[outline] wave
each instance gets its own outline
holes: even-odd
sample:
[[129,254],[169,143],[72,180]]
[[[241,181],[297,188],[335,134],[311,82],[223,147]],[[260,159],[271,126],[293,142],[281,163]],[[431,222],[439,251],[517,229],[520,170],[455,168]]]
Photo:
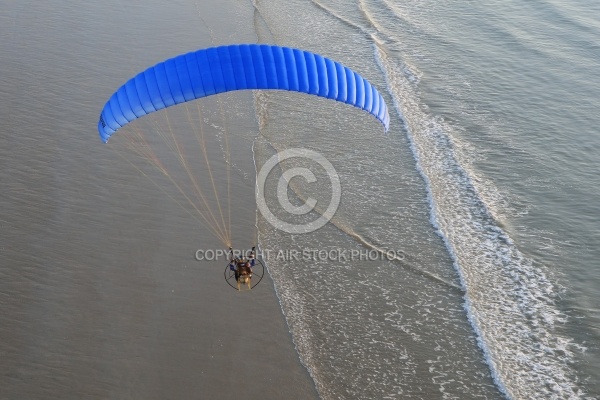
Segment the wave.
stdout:
[[[452,259],[464,292],[464,308],[497,387],[507,398],[580,398],[585,396],[572,367],[574,352],[582,349],[569,338],[558,332],[567,319],[556,304],[561,288],[555,284],[550,270],[524,255],[496,218],[495,203],[498,199],[498,189],[469,170],[469,161],[460,148],[467,147],[452,135],[454,129],[442,119],[432,114],[420,99],[419,86],[422,75],[418,68],[401,59],[402,52],[396,49],[398,41],[377,22],[367,3],[360,1],[361,23],[316,0],[311,3],[349,27],[362,33],[373,44],[374,57],[383,75],[396,112],[395,120],[404,126],[417,167],[425,183],[430,209],[430,221],[443,241]],[[268,117],[261,93],[255,95],[259,125],[263,126]],[[335,225],[367,247],[378,248],[351,231]],[[450,286],[458,287],[436,276],[428,276],[434,280]],[[302,339],[294,337],[295,343],[302,349]],[[313,365],[309,360],[304,360],[305,365]],[[306,357],[309,351],[300,351]]]
[[441,118],[428,114],[419,102],[417,87],[406,74],[401,62],[392,58],[378,46],[374,46],[376,60],[383,72],[398,115],[407,133],[418,169],[426,184],[431,212],[431,222],[446,245],[465,291],[465,309],[469,320],[478,337],[478,343],[483,352],[497,386],[508,398],[580,398],[583,393],[569,364],[573,362],[573,352],[577,347],[571,339],[557,333],[557,325],[566,322],[566,316],[555,306],[560,288],[552,282],[547,269],[524,256],[510,237],[497,223],[484,199],[494,197],[488,193],[482,195],[479,188],[455,150],[459,143],[451,134],[452,129]]

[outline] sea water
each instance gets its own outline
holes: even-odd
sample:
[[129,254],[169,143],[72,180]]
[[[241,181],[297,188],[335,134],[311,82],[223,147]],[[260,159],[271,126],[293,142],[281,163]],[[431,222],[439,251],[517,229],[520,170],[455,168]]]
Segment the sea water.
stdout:
[[[359,71],[381,91],[390,109],[391,129],[386,138],[378,124],[351,107],[289,94],[260,93],[256,98],[261,135],[257,142],[257,167],[279,150],[302,146],[320,152],[334,164],[342,183],[342,202],[331,224],[311,234],[284,234],[259,217],[261,244],[272,253],[282,246],[293,249],[402,250],[404,259],[272,258],[268,263],[300,356],[312,375],[323,398],[592,398],[599,395],[600,273],[599,269],[600,185],[598,174],[600,82],[598,78],[600,22],[598,4],[590,1],[459,2],[377,0],[341,1],[318,0],[301,2],[255,1],[259,40],[316,51]],[[311,196],[326,204],[332,197],[328,179],[314,183],[298,178],[289,182],[298,205]],[[289,166],[309,168],[300,161],[290,161]]]

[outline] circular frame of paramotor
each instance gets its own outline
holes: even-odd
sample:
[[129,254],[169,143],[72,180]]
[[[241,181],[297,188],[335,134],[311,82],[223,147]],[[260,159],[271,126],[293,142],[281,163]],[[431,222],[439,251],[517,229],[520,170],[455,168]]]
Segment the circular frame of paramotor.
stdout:
[[[265,267],[262,261],[257,258],[254,266],[252,269],[252,282],[250,290],[257,286],[262,280],[264,276],[265,272]],[[237,283],[235,277],[235,273],[229,267],[230,264],[228,263],[225,268],[224,273],[224,277],[226,282],[229,286],[237,291]],[[255,281],[256,277],[258,279]]]

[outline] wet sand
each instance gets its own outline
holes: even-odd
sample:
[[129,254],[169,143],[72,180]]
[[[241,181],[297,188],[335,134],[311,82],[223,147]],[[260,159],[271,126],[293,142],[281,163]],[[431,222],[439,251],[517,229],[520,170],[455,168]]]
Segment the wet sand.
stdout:
[[[98,113],[110,94],[131,74],[162,59],[197,48],[232,42],[255,42],[252,3],[206,1],[190,4],[147,2],[143,6],[121,3],[44,5],[27,1],[3,6],[0,68],[4,75],[0,85],[1,100],[0,171],[0,311],[0,399],[82,398],[205,399],[305,399],[318,398],[312,379],[301,364],[269,276],[251,292],[235,292],[223,281],[224,262],[199,262],[193,259],[195,250],[223,248],[223,244],[153,186],[99,140],[96,129]],[[236,225],[235,246],[250,246],[253,242],[242,233],[255,232],[255,204],[253,196],[239,196],[231,210]],[[225,118],[229,131],[249,134],[242,139],[231,136],[235,148],[249,147],[242,164],[252,163],[249,142],[256,124],[251,113],[240,119],[232,113]],[[253,181],[234,174],[230,185],[234,192],[253,193]],[[233,99],[253,113],[250,95]]]

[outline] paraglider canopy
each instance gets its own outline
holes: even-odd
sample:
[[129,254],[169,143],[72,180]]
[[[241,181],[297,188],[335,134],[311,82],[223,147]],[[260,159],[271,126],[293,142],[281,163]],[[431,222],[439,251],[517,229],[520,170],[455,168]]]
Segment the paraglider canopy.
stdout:
[[99,136],[105,144],[113,133],[128,123],[149,113],[177,104],[228,91],[252,89],[267,89],[295,91],[314,95],[346,103],[368,112],[383,124],[386,133],[389,127],[389,118],[387,106],[381,95],[368,81],[352,70],[339,63],[311,52],[272,45],[242,44],[203,49],[174,57],[147,69],[129,80],[113,94],[102,110],[98,125]]

